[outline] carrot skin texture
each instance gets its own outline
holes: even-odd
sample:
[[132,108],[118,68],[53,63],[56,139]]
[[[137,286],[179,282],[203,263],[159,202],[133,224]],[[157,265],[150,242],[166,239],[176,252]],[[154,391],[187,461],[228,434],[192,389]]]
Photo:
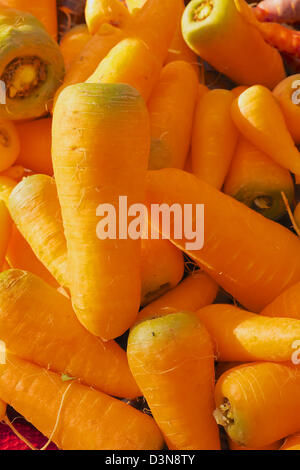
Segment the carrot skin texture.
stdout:
[[113,340],[105,344],[85,330],[76,319],[69,300],[36,276],[28,272],[12,269],[0,275],[0,314],[1,336],[6,345],[8,351],[25,360],[58,373],[77,378],[87,385],[115,396],[133,398],[139,396],[140,392],[129,369],[126,354]]
[[214,364],[213,351],[210,338],[206,330],[198,320],[194,314],[175,313],[163,317],[145,321],[134,327],[130,333],[127,352],[130,368],[146,399],[157,423],[164,435],[169,449],[176,450],[183,450],[220,449],[220,444],[217,426],[212,417],[213,408]]
[[149,163],[149,169],[157,169],[169,167],[183,168],[189,152],[193,120],[198,90],[198,81],[196,73],[191,65],[183,61],[174,61],[164,67],[158,82],[154,89],[148,104],[150,116],[151,132],[151,149]]
[[10,239],[7,249],[6,255],[6,259],[10,267],[31,272],[45,281],[46,283],[55,288],[60,287],[57,281],[51,274],[38,258],[33,251],[31,247],[16,227],[14,224],[12,228],[12,233]]
[[[115,207],[118,218],[119,196],[127,196],[128,207],[144,200],[145,179],[150,147],[150,129],[148,113],[144,102],[138,92],[128,85],[120,84],[95,84],[85,83],[68,87],[58,99],[53,120],[53,161],[68,250],[68,258],[71,277],[70,284],[73,306],[78,317],[88,330],[106,340],[112,339],[124,333],[134,321],[139,309],[141,288],[140,269],[141,241],[132,239],[102,240],[95,234],[99,220],[96,214],[99,205],[110,203]],[[81,242],[84,233],[85,244]],[[75,181],[74,174],[78,175]]]
[[276,317],[280,317],[300,319],[300,282],[297,282],[284,291],[262,310],[261,314],[265,316]]
[[[191,174],[175,169],[154,170],[147,173],[147,188],[146,195],[147,207],[152,203],[160,204],[167,203],[170,207],[173,203],[184,204],[205,204],[204,247],[200,250],[186,250],[186,240],[175,240],[171,237],[172,242],[188,254],[221,286],[250,311],[259,312],[287,287],[300,280],[300,266],[298,254],[300,249],[299,239],[288,230],[276,223],[263,217],[232,198],[220,192]],[[175,234],[171,225],[171,236]],[[251,292],[255,292],[255,297]]]
[[252,209],[271,219],[275,220],[283,216],[286,212],[286,207],[283,200],[281,192],[284,192],[290,205],[292,205],[294,200],[294,185],[292,177],[288,170],[279,166],[276,162],[259,150],[243,137],[240,137],[238,143],[223,189],[225,193],[235,198]]
[[215,281],[210,278],[205,272],[196,272],[191,274],[187,277],[177,286],[149,304],[140,311],[137,318],[137,322],[156,317],[160,317],[171,313],[175,313],[179,311],[195,312],[197,310],[211,303],[215,300],[218,290],[218,286]]
[[266,316],[254,314],[231,305],[221,304],[207,306],[197,311],[196,314],[201,322],[205,325],[214,342],[217,360],[228,362],[242,362],[263,361],[286,362],[291,361],[294,350],[293,345],[300,337],[300,320],[283,318],[270,318]]
[[237,142],[238,134],[236,127],[231,118],[231,107],[235,96],[228,90],[217,89],[208,92],[199,100],[195,115],[192,142],[192,157],[193,173],[202,180],[215,187],[221,189],[229,169],[231,161],[233,157]]
[[0,225],[1,229],[0,234],[0,266],[2,267],[4,261],[11,234],[12,226],[11,219],[9,215],[9,213],[3,200],[0,199]]
[[[54,429],[61,404],[62,408],[59,416],[58,425],[53,437],[53,441],[61,450],[159,450],[163,444],[162,437],[153,419],[128,405],[116,399],[78,383],[64,383],[60,376],[9,354],[7,364],[0,366],[0,397],[12,406],[46,436],[50,437]],[[47,397],[47,401],[43,400]]]
[[299,125],[298,125],[300,117],[299,96],[299,86],[300,74],[296,74],[286,78],[282,81],[274,88],[273,92],[279,104],[283,114],[285,118],[287,127],[292,136],[295,143],[300,145],[300,136]]
[[17,123],[16,127],[20,140],[21,148],[20,153],[15,164],[21,165],[25,168],[29,169],[36,173],[40,173],[52,176],[53,174],[53,169],[51,153],[51,138],[52,118],[45,118],[28,122]]
[[159,77],[160,71],[160,66],[152,52],[146,44],[141,40],[133,38],[127,38],[116,45],[101,62],[93,74],[87,79],[86,83],[125,83],[137,89],[146,101],[148,100],[155,84]]
[[223,424],[229,437],[240,445],[257,448],[265,446],[299,430],[300,392],[300,369],[296,366],[266,362],[243,365],[229,371],[222,376],[217,383],[215,393],[217,409],[225,419]]
[[241,134],[255,146],[281,166],[288,169],[295,174],[300,174],[300,154],[295,145],[287,128],[285,120],[280,108],[273,94],[267,88],[258,85],[250,87],[235,100],[232,106],[232,117]]
[[29,244],[37,257],[49,271],[61,286],[69,287],[69,280],[66,239],[64,235],[63,224],[58,199],[56,185],[54,179],[46,175],[33,175],[22,180],[12,192],[9,199],[9,209],[11,216],[17,227]]
[[229,77],[235,82],[242,85],[253,85],[258,83],[272,88],[286,76],[282,60],[278,51],[266,43],[258,30],[246,22],[237,6],[236,1],[228,0],[212,0],[211,2],[192,0],[186,8],[182,20],[182,29],[185,40],[191,49],[221,72]]
[[0,5],[12,9],[28,12],[37,17],[44,26],[50,35],[55,39],[57,39],[57,19],[56,0],[32,0],[28,1],[20,0],[1,0]]

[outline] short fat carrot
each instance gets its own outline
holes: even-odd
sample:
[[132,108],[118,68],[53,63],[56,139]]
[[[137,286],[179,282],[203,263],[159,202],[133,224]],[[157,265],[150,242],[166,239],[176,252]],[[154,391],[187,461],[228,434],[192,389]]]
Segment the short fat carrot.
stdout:
[[258,85],[250,87],[235,100],[232,107],[232,116],[235,123],[241,134],[260,150],[271,158],[281,166],[288,169],[295,174],[300,174],[300,155],[287,128],[285,119],[277,102],[273,94],[267,88]]
[[58,289],[59,285],[57,281],[48,270],[37,257],[28,243],[18,230],[15,225],[13,225],[12,232],[9,243],[7,249],[6,255],[6,259],[12,269],[13,268],[28,271],[34,274],[42,279],[47,283],[53,287]]
[[152,52],[146,44],[142,40],[133,38],[127,38],[122,41],[113,48],[98,66],[93,74],[87,79],[86,83],[125,83],[137,89],[146,101],[148,100],[155,84],[159,77],[160,71],[160,66]]
[[81,52],[87,43],[91,38],[91,36],[85,23],[80,25],[76,25],[63,36],[60,42],[60,47],[64,60],[66,71],[68,71],[73,61],[78,57],[79,57]]
[[63,224],[58,199],[56,185],[54,179],[46,175],[33,175],[23,179],[12,192],[9,198],[9,211],[18,229],[32,248],[36,256],[40,260],[61,286],[69,287],[69,278],[67,256],[67,246],[63,228]]
[[[266,43],[259,31],[250,24],[246,22],[235,1],[229,0],[193,0],[187,6],[182,19],[182,27],[183,35],[187,43],[194,51],[218,70],[228,76],[235,82],[242,85],[253,85],[258,83],[272,88],[285,77],[283,62],[278,51]],[[246,2],[244,7],[249,8]]]
[[85,17],[88,28],[91,34],[95,34],[103,24],[111,24],[119,28],[122,28],[127,25],[130,20],[130,14],[128,10],[124,4],[119,0],[87,0],[85,8]]
[[215,416],[219,424],[223,425],[229,437],[241,446],[260,448],[279,440],[299,430],[300,392],[300,368],[291,365],[264,362],[251,365],[244,365],[231,370],[224,374],[217,383],[215,393],[217,409]]
[[276,162],[259,150],[252,144],[244,138],[240,137],[224,186],[224,192],[242,202],[254,210],[269,218],[276,220],[283,216],[286,212],[286,208],[282,196],[282,191],[284,192],[290,205],[292,205],[294,200],[294,185],[292,177],[288,170],[278,165]]
[[4,262],[6,253],[10,238],[11,235],[12,225],[10,217],[4,201],[0,199],[0,225],[1,229],[0,234],[0,266],[2,266]]
[[214,404],[213,397],[214,375],[214,360],[211,340],[206,330],[194,314],[182,313],[175,313],[163,317],[145,321],[134,327],[129,336],[127,353],[130,367],[133,374],[144,395],[156,421],[164,436],[169,449],[176,450],[220,449],[218,430],[212,415]]
[[0,172],[4,171],[14,164],[17,159],[20,152],[20,140],[16,130],[14,123],[0,118]]
[[300,437],[299,433],[297,433],[293,435],[286,438],[283,444],[280,448],[280,450],[300,450]]
[[241,362],[262,361],[288,362],[291,361],[294,350],[294,344],[300,337],[300,324],[299,320],[287,318],[272,318],[265,316],[257,315],[228,304],[217,304],[207,306],[197,311],[196,313],[199,319],[206,327],[214,342],[217,360],[226,362],[235,361]]
[[77,378],[87,385],[115,396],[133,398],[139,396],[140,392],[129,370],[125,352],[113,341],[105,344],[82,327],[74,314],[70,301],[40,279],[29,272],[12,269],[0,274],[0,313],[1,339],[5,342],[7,350],[19,357],[55,372]]
[[124,84],[97,84],[85,83],[68,87],[60,96],[56,104],[53,121],[53,163],[68,249],[68,260],[71,277],[70,284],[73,306],[78,317],[88,330],[106,340],[113,339],[126,331],[134,321],[139,309],[141,288],[140,267],[141,245],[140,240],[126,239],[110,239],[101,229],[101,218],[99,236],[98,225],[101,214],[102,204],[111,204],[119,216],[118,204],[120,196],[127,196],[128,207],[144,200],[145,179],[150,147],[150,131],[148,111],[142,98],[132,87]]
[[33,172],[45,174],[52,176],[53,174],[53,169],[51,153],[51,136],[52,118],[45,118],[27,122],[17,123],[16,127],[20,142],[20,152],[16,163],[24,167],[33,171]]
[[44,26],[50,35],[55,39],[57,38],[57,19],[56,0],[30,0],[30,2],[23,0],[1,0],[0,5],[9,8],[16,10],[24,11],[30,13],[39,19],[39,20]]
[[[275,222],[267,219],[230,197],[220,192],[191,174],[175,169],[154,170],[147,173],[147,189],[146,194],[147,206],[152,203],[157,204],[167,203],[171,207],[175,202],[183,208],[183,204],[193,204],[193,213],[196,209],[195,204],[205,204],[204,245],[202,249],[195,249],[189,250],[186,244],[189,240],[183,236],[181,240],[175,239],[172,221],[170,233],[172,242],[186,252],[220,285],[245,307],[254,312],[260,311],[285,289],[300,280],[300,266],[298,253],[300,253],[300,240],[288,230]],[[199,221],[198,227],[199,231],[202,226]]]
[[54,373],[9,354],[8,353],[6,365],[0,365],[0,398],[12,406],[41,432],[55,443],[61,450],[158,450],[163,446],[163,440],[161,434],[153,419],[121,401],[85,386],[75,382],[63,382],[60,376]]
[[200,271],[196,271],[186,277],[182,282],[172,289],[140,310],[137,318],[137,322],[152,318],[159,317],[180,311],[193,312],[212,303],[216,298],[218,290],[218,286],[215,281],[210,278],[206,273]]
[[287,127],[292,136],[295,143],[300,145],[300,133],[299,129],[300,109],[299,90],[300,82],[300,74],[296,74],[286,78],[282,81],[274,88],[273,92],[280,106],[285,118]]
[[167,291],[175,287],[182,279],[184,272],[184,261],[182,252],[167,240],[159,239],[145,239],[142,240],[141,253],[141,271],[142,283],[141,306],[145,305],[159,297]]
[[192,66],[186,62],[182,61],[174,61],[165,66],[158,82],[154,89],[148,104],[150,116],[151,130],[151,149],[149,163],[149,169],[157,169],[169,167],[183,168],[189,152],[194,114],[198,91],[198,81],[197,76]]
[[231,116],[231,107],[234,100],[234,96],[230,91],[226,90],[217,89],[207,92],[199,101],[196,109],[192,140],[192,162],[193,172],[197,177],[219,189],[222,187],[233,157],[237,142],[238,134],[236,127]]

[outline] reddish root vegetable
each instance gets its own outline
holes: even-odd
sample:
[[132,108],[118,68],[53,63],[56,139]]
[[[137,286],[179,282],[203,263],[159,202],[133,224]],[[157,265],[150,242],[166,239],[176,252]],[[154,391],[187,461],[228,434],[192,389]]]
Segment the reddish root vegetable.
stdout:
[[254,13],[259,21],[264,21],[282,23],[295,23],[300,21],[300,0],[262,0],[257,6],[253,8]]

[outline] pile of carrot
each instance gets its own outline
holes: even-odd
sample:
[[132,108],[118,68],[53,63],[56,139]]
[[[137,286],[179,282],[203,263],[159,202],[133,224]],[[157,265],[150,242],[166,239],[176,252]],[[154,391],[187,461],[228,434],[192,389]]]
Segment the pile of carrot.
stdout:
[[[297,197],[300,177],[300,74],[290,75],[285,67],[286,53],[296,60],[300,55],[300,33],[296,28],[300,18],[299,0],[264,0],[252,6],[244,0],[85,0],[46,1],[0,0],[0,424],[5,427],[33,450],[37,448],[17,431],[10,417],[12,408],[48,439],[42,450],[53,442],[60,450],[300,450],[300,201]],[[222,87],[210,79],[221,76]]]

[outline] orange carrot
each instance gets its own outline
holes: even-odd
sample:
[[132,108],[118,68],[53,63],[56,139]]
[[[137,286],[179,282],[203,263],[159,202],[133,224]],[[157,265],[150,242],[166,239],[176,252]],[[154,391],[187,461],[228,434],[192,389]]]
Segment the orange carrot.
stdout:
[[25,170],[23,166],[19,165],[16,165],[12,166],[0,174],[0,177],[5,177],[10,178],[18,182],[21,181],[25,173]]
[[149,169],[157,169],[169,167],[183,168],[189,152],[193,120],[198,90],[198,82],[197,77],[191,65],[183,61],[174,61],[165,66],[161,74],[159,81],[154,89],[148,104],[150,116],[151,130],[151,150],[149,164]]
[[6,415],[6,411],[7,407],[6,403],[4,403],[1,399],[0,401],[0,421],[1,423],[4,419]]
[[262,310],[261,314],[266,316],[275,317],[282,317],[300,319],[300,282],[298,282],[287,289],[277,297],[268,305]]
[[60,47],[64,60],[66,71],[68,71],[71,65],[76,58],[79,57],[81,52],[87,43],[91,38],[91,36],[85,24],[76,25],[63,36],[60,42]]
[[0,198],[0,228],[1,226],[0,235],[0,266],[2,267],[5,257],[10,238],[11,234],[11,230],[12,226],[10,217],[8,211],[4,202]]
[[64,383],[59,375],[8,354],[6,365],[0,365],[0,397],[21,414],[41,432],[55,443],[61,450],[153,450],[160,449],[163,444],[162,437],[153,419],[121,401],[104,394],[76,382]]
[[173,288],[175,288],[182,278],[184,273],[184,261],[182,252],[175,247],[169,240],[157,239],[159,240],[146,239],[142,240],[141,255],[141,271],[142,283],[141,306],[145,305],[159,297],[167,291]]
[[192,156],[193,172],[197,177],[219,189],[222,187],[232,159],[237,142],[238,134],[231,117],[231,107],[235,96],[228,90],[221,90],[216,89],[204,94],[197,107],[193,130],[192,145]]
[[15,226],[13,226],[12,232],[6,254],[6,258],[8,262],[11,267],[31,272],[42,279],[47,283],[55,288],[59,287],[58,283],[48,270],[41,262],[37,257],[30,246]]
[[211,340],[206,330],[194,314],[180,313],[174,313],[163,317],[145,321],[134,327],[129,336],[127,353],[130,367],[133,374],[144,395],[156,421],[164,435],[169,449],[176,450],[183,450],[220,449],[218,430],[212,415],[213,410],[214,362]]
[[239,86],[238,86],[232,89],[231,91],[234,95],[236,98],[240,96],[240,94],[247,90],[248,87],[246,86],[241,86],[243,85]]
[[[300,280],[300,240],[288,230],[280,225],[263,217],[232,198],[223,194],[200,180],[193,175],[176,169],[163,169],[165,170],[149,171],[147,177],[147,205],[152,203],[159,204],[166,203],[170,206],[175,203],[180,204],[183,209],[183,204],[205,204],[204,245],[202,249],[187,250],[186,243],[191,242],[184,237],[180,240],[174,238],[174,228],[171,222],[171,239],[174,244],[184,250],[227,291],[245,307],[254,312],[260,311],[286,288]],[[198,225],[198,231],[202,227],[200,218]]]
[[300,133],[299,129],[300,109],[299,91],[300,79],[300,74],[296,74],[288,77],[282,81],[274,88],[273,92],[280,106],[285,118],[287,127],[293,138],[296,144],[300,144]]
[[38,18],[40,22],[44,25],[50,35],[55,39],[57,38],[57,19],[56,0],[16,0],[1,0],[0,5],[13,9],[30,13]]
[[200,271],[196,271],[187,277],[177,286],[149,304],[140,311],[137,318],[137,322],[139,322],[151,318],[160,317],[171,313],[175,313],[179,311],[195,312],[197,310],[210,304],[215,300],[218,290],[217,284],[205,273]]
[[224,187],[224,192],[242,202],[254,210],[271,219],[275,220],[283,216],[286,212],[286,207],[282,197],[282,191],[284,192],[290,205],[292,205],[294,200],[294,185],[293,180],[289,171],[281,167],[273,160],[255,147],[248,141],[241,136],[227,176]]
[[81,326],[74,314],[70,301],[40,279],[32,274],[24,271],[13,269],[0,274],[0,314],[1,338],[10,352],[25,360],[58,373],[78,378],[85,384],[115,396],[133,398],[139,396],[140,392],[129,370],[125,352],[113,341],[104,344]]
[[215,416],[219,424],[223,425],[230,438],[240,445],[248,447],[260,448],[279,440],[299,430],[300,422],[300,371],[299,367],[288,365],[265,362],[251,365],[244,365],[231,370],[224,374],[217,383],[215,394],[217,408]]
[[20,152],[20,141],[17,133],[16,128],[13,122],[2,119],[0,119],[0,173],[6,170],[15,163],[17,159]]
[[87,0],[85,8],[85,17],[88,28],[91,34],[95,34],[103,24],[110,24],[119,28],[123,28],[129,24],[130,20],[130,14],[128,10],[124,4],[118,0]]
[[148,100],[153,88],[159,77],[160,71],[160,66],[154,55],[147,45],[141,40],[133,38],[127,38],[116,45],[100,63],[93,74],[85,81],[88,83],[125,83],[137,89],[146,101]]
[[238,84],[247,85],[261,84],[272,88],[285,77],[285,73],[282,59],[278,51],[266,43],[259,30],[245,20],[245,15],[241,9],[240,4],[253,15],[254,20],[257,21],[251,9],[244,0],[192,0],[187,6],[182,19],[182,27],[183,35],[188,45],[200,56],[220,72],[226,75]]
[[266,316],[257,315],[228,304],[217,304],[207,306],[197,311],[196,314],[201,322],[205,325],[214,342],[217,360],[226,362],[235,361],[240,362],[265,361],[286,362],[291,361],[294,350],[294,344],[300,337],[300,321],[295,319],[281,318],[270,318]]
[[52,159],[51,154],[51,134],[52,118],[46,118],[28,122],[23,122],[16,125],[17,130],[20,140],[21,148],[19,156],[16,163],[37,173],[41,173],[49,175],[53,175]]
[[0,200],[2,200],[7,204],[8,204],[8,200],[11,192],[14,187],[15,187],[17,183],[16,180],[12,179],[11,177],[0,175]]
[[280,448],[280,450],[300,450],[300,434],[298,433],[296,434],[295,434],[286,438],[283,444]]
[[67,256],[67,248],[60,208],[58,200],[56,185],[54,179],[46,175],[33,175],[22,180],[10,194],[8,207],[12,218],[18,229],[29,244],[37,258],[40,260],[61,286],[69,287],[69,278]]
[[127,196],[128,207],[143,201],[146,171],[150,147],[150,130],[148,114],[145,104],[138,92],[128,85],[120,84],[97,84],[86,83],[67,87],[60,96],[55,107],[53,123],[53,161],[58,192],[67,242],[69,267],[71,276],[70,287],[74,309],[80,320],[88,330],[106,340],[112,339],[124,333],[134,321],[139,309],[141,288],[140,269],[140,260],[141,246],[140,240],[107,238],[102,232],[98,235],[98,223],[103,224],[99,219],[98,209],[101,204],[113,204],[118,219],[119,213],[117,206],[120,196]]
[[273,159],[280,165],[296,174],[300,174],[300,156],[299,152],[295,146],[291,136],[288,131],[284,117],[274,96],[268,89],[262,86],[254,86],[249,88],[234,101],[232,108],[232,117],[241,134],[260,150]]

